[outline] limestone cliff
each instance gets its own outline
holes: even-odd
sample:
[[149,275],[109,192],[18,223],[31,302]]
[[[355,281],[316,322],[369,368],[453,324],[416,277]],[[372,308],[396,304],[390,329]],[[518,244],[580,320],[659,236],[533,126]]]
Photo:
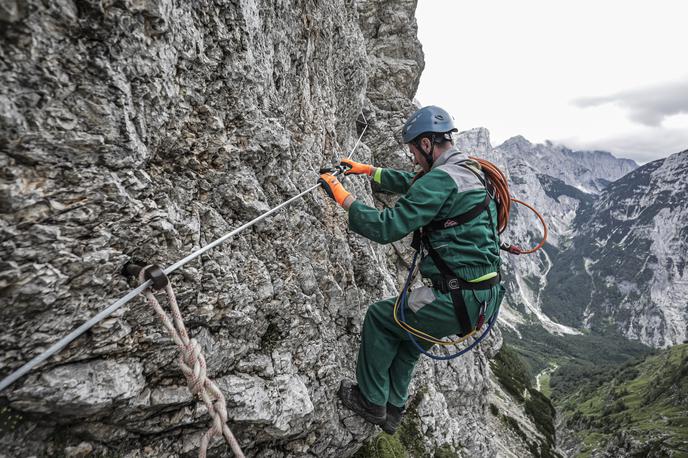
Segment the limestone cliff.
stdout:
[[[167,266],[315,183],[318,169],[352,148],[362,128],[363,113],[370,126],[354,158],[382,165],[404,166],[398,132],[411,106],[424,61],[414,20],[415,1],[282,1],[62,0],[49,2],[4,0],[0,2],[0,243],[2,258],[0,273],[0,374],[7,375],[131,289],[119,272],[127,260],[141,259]],[[171,276],[189,332],[203,345],[210,375],[226,393],[231,427],[248,456],[350,456],[375,430],[338,405],[335,392],[341,377],[353,377],[360,326],[368,302],[395,294],[403,261],[395,249],[374,244],[346,230],[346,214],[316,190],[280,213],[227,241]],[[209,421],[204,407],[190,396],[176,363],[176,349],[147,304],[137,298],[0,395],[2,428],[0,456],[60,455],[193,456]],[[521,455],[523,447],[505,431],[494,439],[490,428],[487,396],[493,389],[486,353],[481,350],[448,364],[422,361],[414,386],[414,410],[408,414],[426,454],[442,446],[456,453]],[[388,205],[386,196],[374,201],[368,181],[354,178],[346,186],[367,204]],[[229,455],[225,444],[215,441],[212,454]],[[499,348],[499,332],[482,349]]]

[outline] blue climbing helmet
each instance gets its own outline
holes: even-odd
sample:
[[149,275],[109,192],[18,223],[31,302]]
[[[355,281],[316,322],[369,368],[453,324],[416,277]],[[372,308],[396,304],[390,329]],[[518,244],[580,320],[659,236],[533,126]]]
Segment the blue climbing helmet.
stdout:
[[408,119],[402,129],[402,139],[405,144],[411,143],[415,139],[422,134],[427,133],[434,133],[447,134],[444,139],[451,139],[451,132],[459,131],[454,125],[453,117],[448,112],[441,108],[436,106],[427,106],[418,110],[412,115]]

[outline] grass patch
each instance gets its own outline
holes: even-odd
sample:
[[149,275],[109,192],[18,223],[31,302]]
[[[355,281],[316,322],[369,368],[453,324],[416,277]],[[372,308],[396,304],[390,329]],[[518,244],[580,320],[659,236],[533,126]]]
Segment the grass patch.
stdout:
[[547,445],[551,448],[556,446],[554,421],[556,413],[554,408],[548,398],[538,391],[532,388],[528,388],[530,396],[525,403],[525,411],[534,421],[536,426],[543,434],[547,441]]
[[435,452],[433,458],[460,458],[461,455],[455,453],[449,445],[445,444],[438,448]]
[[594,450],[599,448],[605,442],[606,436],[600,433],[591,433],[584,436],[582,440],[583,445],[580,452],[577,456],[577,458],[585,457],[589,457]]
[[366,442],[354,455],[355,458],[404,458],[408,457],[407,452],[400,440],[399,441],[398,433],[392,436],[385,433],[381,433]]
[[422,438],[422,434],[420,422],[420,417],[417,411],[418,406],[426,394],[426,389],[420,389],[414,397],[408,404],[406,411],[401,424],[395,436],[398,436],[402,444],[411,456],[422,456],[426,453]]
[[24,416],[20,413],[12,409],[7,405],[4,402],[0,404],[0,432],[7,434],[11,433],[17,430],[21,424],[24,420]]
[[491,362],[491,367],[501,385],[515,400],[523,405],[525,413],[531,418],[535,426],[545,438],[544,443],[539,443],[526,435],[520,427],[517,421],[506,414],[501,416],[496,406],[490,405],[491,414],[497,416],[524,441],[536,456],[556,456],[553,450],[555,446],[555,429],[554,424],[555,410],[548,398],[532,387],[528,370],[517,352],[505,343]]
[[634,445],[633,450],[628,451],[630,456],[665,456],[673,454],[677,456],[688,456],[688,345],[684,344],[659,352],[641,361],[597,372],[575,390],[563,396],[560,403],[565,423],[565,428],[575,432],[589,450],[617,440],[617,432],[624,431]]
[[529,374],[525,366],[518,353],[508,345],[504,344],[491,363],[491,367],[499,382],[507,392],[520,402],[525,400],[524,395],[527,389],[530,385]]

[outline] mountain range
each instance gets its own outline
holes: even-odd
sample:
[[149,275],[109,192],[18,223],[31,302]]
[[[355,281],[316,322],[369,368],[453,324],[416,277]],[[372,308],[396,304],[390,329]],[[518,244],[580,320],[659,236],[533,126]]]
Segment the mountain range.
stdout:
[[601,331],[609,325],[630,339],[637,340],[653,347],[666,347],[683,342],[687,337],[688,307],[688,272],[685,268],[688,255],[688,150],[644,165],[607,186],[589,206],[583,207],[573,222],[573,235],[568,243],[560,248],[559,260],[548,274],[551,280],[543,293],[546,313],[564,323]]
[[[478,128],[459,133],[457,143],[472,154],[484,157],[502,167],[509,179],[513,195],[533,205],[546,218],[549,233],[545,249],[532,256],[508,257],[505,268],[508,293],[505,310],[505,324],[518,335],[520,326],[536,323],[552,334],[579,334],[584,332],[617,333],[652,347],[664,347],[685,341],[688,318],[688,274],[685,269],[688,250],[688,150],[641,166],[628,159],[619,159],[605,151],[576,151],[554,143],[533,144],[521,136],[513,137],[493,149],[486,129]],[[505,240],[527,246],[534,245],[542,237],[539,222],[523,206],[513,210],[509,228],[503,236]]]

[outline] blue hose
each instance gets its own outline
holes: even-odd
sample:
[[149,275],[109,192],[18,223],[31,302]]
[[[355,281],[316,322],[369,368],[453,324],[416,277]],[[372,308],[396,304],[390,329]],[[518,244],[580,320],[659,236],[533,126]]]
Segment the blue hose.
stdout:
[[[474,348],[477,344],[481,342],[490,331],[497,319],[499,311],[499,306],[488,322],[488,326],[486,330],[466,348],[461,350],[454,354],[445,356],[438,356],[431,353],[422,348],[412,333],[405,329],[406,332],[412,342],[421,353],[435,360],[449,360],[460,356]],[[417,258],[418,252],[415,253],[409,272],[402,291],[400,301],[400,314],[402,323],[406,323],[405,316],[405,308],[407,303],[406,296],[409,284],[411,282]]]

